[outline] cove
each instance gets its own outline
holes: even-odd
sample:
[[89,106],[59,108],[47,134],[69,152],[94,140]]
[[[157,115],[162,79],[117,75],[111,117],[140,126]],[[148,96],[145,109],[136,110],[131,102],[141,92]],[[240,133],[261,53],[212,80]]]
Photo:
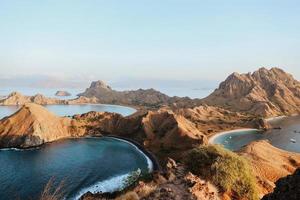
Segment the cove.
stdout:
[[53,181],[53,187],[58,186],[63,180],[63,190],[66,199],[76,199],[87,191],[96,192],[111,192],[119,190],[123,187],[125,178],[132,172],[139,170],[145,174],[151,172],[153,167],[152,161],[132,143],[123,140],[107,137],[100,138],[87,138],[63,140],[46,144],[38,148],[25,150],[9,149],[4,149],[0,150],[0,162],[2,166],[0,169],[0,195],[1,199],[37,199],[47,183],[51,178]]
[[253,130],[240,130],[225,132],[218,134],[210,139],[209,143],[216,144],[221,144],[226,148],[233,151],[238,151],[244,146],[254,141],[261,140],[268,140],[274,146],[281,149],[293,152],[297,152],[300,153],[300,116],[292,116],[294,117],[289,117],[273,120],[269,122],[274,128],[264,132],[257,130],[251,129]]
[[[133,108],[122,106],[117,105],[99,104],[80,104],[76,105],[45,105],[46,108],[50,111],[54,113],[59,116],[72,116],[76,114],[80,114],[85,113],[92,111],[103,112],[113,112],[118,113],[124,116],[127,116],[132,114],[137,111]],[[19,106],[0,106],[0,119],[1,119],[14,113],[21,107]]]

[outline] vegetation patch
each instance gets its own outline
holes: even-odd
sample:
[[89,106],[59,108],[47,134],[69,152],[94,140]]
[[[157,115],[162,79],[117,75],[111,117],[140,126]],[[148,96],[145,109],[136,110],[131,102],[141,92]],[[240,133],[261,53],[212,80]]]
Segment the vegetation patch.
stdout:
[[191,172],[208,180],[217,185],[222,192],[229,192],[235,195],[239,198],[253,200],[259,199],[257,190],[255,177],[253,175],[247,160],[231,151],[225,149],[219,145],[210,145],[208,146],[201,146],[190,151],[189,151],[185,157],[185,163],[187,167]]

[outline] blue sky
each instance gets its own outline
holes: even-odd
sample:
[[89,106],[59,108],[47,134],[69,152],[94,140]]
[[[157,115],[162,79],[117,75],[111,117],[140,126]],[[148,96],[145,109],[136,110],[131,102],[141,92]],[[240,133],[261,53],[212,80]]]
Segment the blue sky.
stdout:
[[206,0],[102,0],[56,0],[47,1],[29,0],[0,0],[0,77],[47,75],[67,79],[102,79],[107,81],[116,80],[144,79],[187,80],[222,80],[233,71],[242,72],[252,71],[262,66],[269,67],[276,66],[281,67],[300,79],[300,2],[287,0]]

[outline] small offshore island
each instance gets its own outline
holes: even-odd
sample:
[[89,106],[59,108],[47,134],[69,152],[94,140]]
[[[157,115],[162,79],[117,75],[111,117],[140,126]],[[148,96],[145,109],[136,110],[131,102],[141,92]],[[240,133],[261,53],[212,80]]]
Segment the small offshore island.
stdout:
[[[80,199],[86,200],[107,199],[226,199],[274,199],[271,193],[280,191],[280,185],[276,186],[276,182],[285,177],[293,174],[300,165],[300,149],[285,147],[289,143],[298,147],[300,140],[299,135],[300,129],[299,125],[300,101],[300,82],[296,80],[289,74],[278,68],[267,69],[261,68],[255,72],[246,74],[233,73],[211,94],[203,99],[193,99],[186,97],[170,97],[154,89],[126,91],[116,91],[101,81],[92,82],[91,86],[76,99],[64,100],[44,97],[43,95],[27,96],[14,92],[0,101],[0,106],[21,106],[17,112],[0,120],[0,147],[23,149],[38,147],[44,148],[43,144],[51,142],[50,146],[62,143],[67,139],[77,138],[74,144],[89,137],[115,136],[128,139],[138,146],[157,167],[146,176],[139,176],[120,191],[116,190],[85,190]],[[137,109],[135,113],[125,116],[115,112],[96,112],[80,113],[67,117],[57,116],[47,110],[46,105],[79,105],[81,104],[109,104],[127,106]],[[213,136],[213,141],[227,134],[217,135],[223,132],[237,129],[252,129],[261,130],[260,136],[268,136],[255,138],[252,133],[239,145],[231,151],[217,145],[210,144]],[[88,174],[81,179],[89,181],[89,185],[102,181],[93,174]],[[235,140],[235,135],[241,136],[243,132],[238,132],[219,142],[215,143],[231,142],[235,144],[241,140]],[[280,146],[280,137],[287,139],[284,135],[287,131],[295,136]],[[279,116],[292,116],[274,121],[266,119]],[[9,154],[17,154],[31,150],[17,151],[8,150]],[[285,195],[296,194],[297,187],[292,187],[291,192]],[[272,140],[271,134],[275,135],[277,139]],[[145,170],[145,162],[140,168]],[[87,170],[89,165],[84,166]],[[291,149],[295,151],[285,151]]]
[[55,96],[71,96],[72,94],[66,91],[57,91],[55,94]]

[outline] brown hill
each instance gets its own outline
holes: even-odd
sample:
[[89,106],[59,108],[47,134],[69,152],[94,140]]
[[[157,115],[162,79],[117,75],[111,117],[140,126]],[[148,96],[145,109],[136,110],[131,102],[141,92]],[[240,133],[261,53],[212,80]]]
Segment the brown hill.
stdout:
[[245,147],[240,151],[240,155],[246,157],[250,162],[259,184],[262,189],[262,193],[266,194],[272,191],[275,185],[274,184],[278,179],[286,176],[293,173],[300,165],[300,154],[286,151],[277,148],[273,146],[267,141],[257,141],[251,143]]
[[96,97],[99,99],[100,103],[113,104],[140,106],[159,108],[163,106],[188,107],[195,106],[198,100],[193,100],[187,97],[182,98],[180,97],[170,97],[156,90],[152,89],[142,89],[127,91],[119,91],[113,90],[110,86],[106,85],[103,81],[96,81],[92,82],[90,87],[86,89],[86,91],[77,96],[83,96],[91,98],[92,97]]
[[264,116],[288,115],[298,113],[300,113],[300,82],[294,79],[293,76],[278,68],[273,68],[269,70],[265,68],[261,68],[253,73],[243,74],[233,73],[223,82],[220,85],[213,93],[202,101],[206,104],[219,106],[234,111],[244,112],[255,115]]
[[73,125],[74,121],[68,118],[64,118],[58,117],[53,114],[43,107],[36,104],[29,103],[24,105],[18,112],[9,117],[3,118],[0,122],[0,147],[19,147],[23,148],[35,146],[40,145],[46,142],[49,142],[64,138],[76,136],[80,136],[81,134],[79,130],[73,132]]

